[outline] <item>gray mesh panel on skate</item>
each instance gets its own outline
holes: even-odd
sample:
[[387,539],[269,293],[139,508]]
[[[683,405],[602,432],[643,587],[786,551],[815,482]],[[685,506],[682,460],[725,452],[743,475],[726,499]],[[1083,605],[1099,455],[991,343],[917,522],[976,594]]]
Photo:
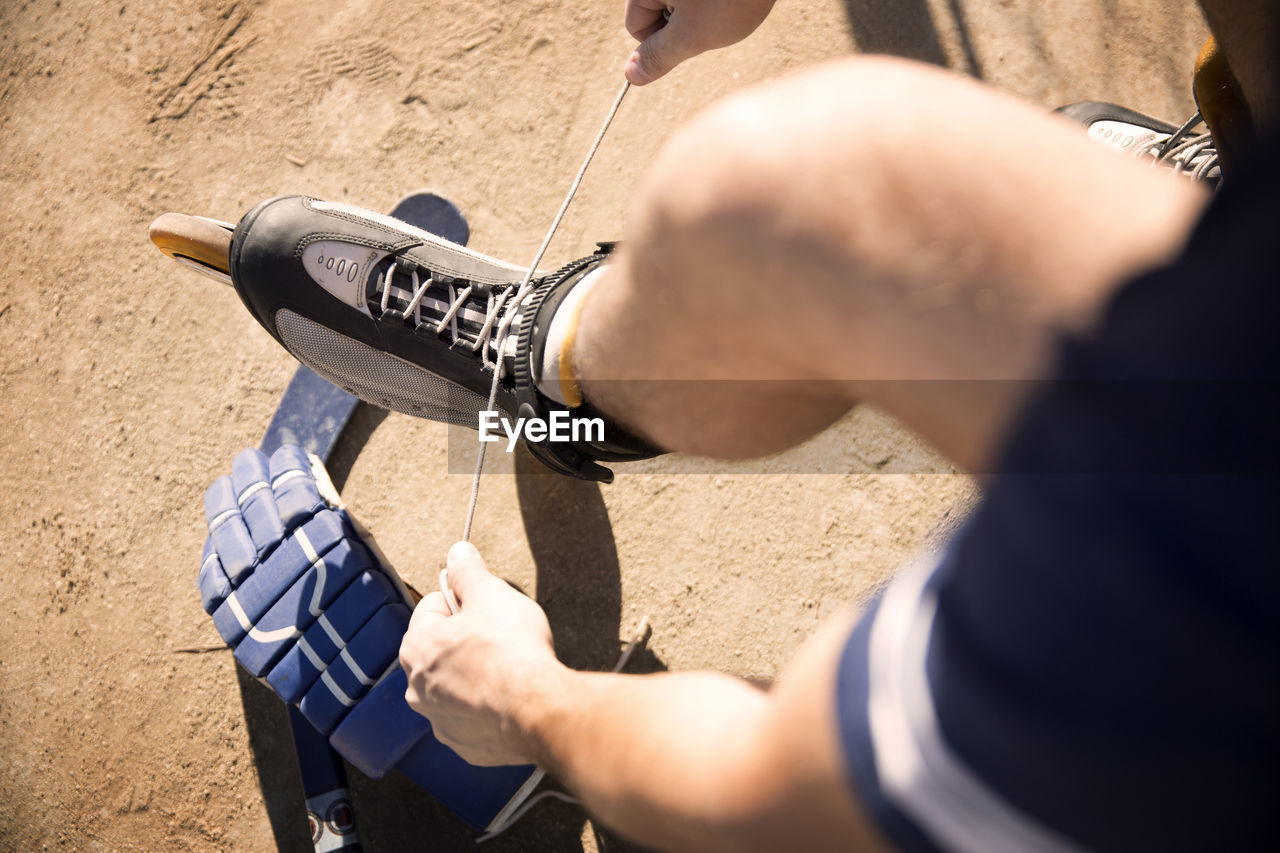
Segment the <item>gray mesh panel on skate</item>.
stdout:
[[485,398],[396,356],[376,350],[288,310],[280,310],[275,317],[276,326],[288,350],[316,373],[367,402],[410,415],[476,428],[478,411],[485,409]]

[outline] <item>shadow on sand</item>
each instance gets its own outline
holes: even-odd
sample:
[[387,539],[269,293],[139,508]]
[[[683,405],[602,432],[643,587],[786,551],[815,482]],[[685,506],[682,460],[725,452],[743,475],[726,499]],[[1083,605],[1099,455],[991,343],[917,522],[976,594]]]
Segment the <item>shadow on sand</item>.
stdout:
[[[948,57],[926,0],[844,0],[845,11],[855,43],[861,52],[891,54],[943,66],[948,65]],[[956,69],[982,79],[982,67],[975,51],[960,0],[947,0],[946,7],[958,36],[964,64],[956,63]]]

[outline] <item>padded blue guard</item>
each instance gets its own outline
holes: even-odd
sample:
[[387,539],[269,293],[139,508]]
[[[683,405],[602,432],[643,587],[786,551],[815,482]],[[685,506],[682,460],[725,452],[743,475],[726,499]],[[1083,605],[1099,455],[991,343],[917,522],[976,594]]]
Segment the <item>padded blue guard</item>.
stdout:
[[372,567],[372,562],[363,545],[353,539],[343,539],[310,568],[289,589],[258,621],[236,650],[235,657],[253,676],[261,676],[275,663],[333,602],[349,583],[362,572]]
[[487,827],[532,775],[534,768],[473,768],[431,736],[430,723],[406,705],[405,678],[397,663],[400,644],[412,615],[401,586],[361,540],[344,509],[330,506],[317,482],[311,458],[299,447],[284,445],[268,458],[255,449],[243,450],[235,459],[230,477],[220,477],[205,493],[205,516],[210,530],[197,579],[203,605],[240,664],[253,675],[261,678],[312,727],[350,762],[375,779],[396,766],[478,830]]
[[222,569],[233,585],[257,564],[258,554],[239,509],[234,487],[230,478],[223,476],[214,482],[206,492],[205,499],[206,522],[209,528],[210,541],[219,558]]
[[319,493],[310,465],[310,460],[302,449],[293,445],[285,445],[272,454],[269,465],[273,492],[275,496],[278,514],[285,529],[292,529],[324,508],[326,503]]
[[370,778],[380,778],[396,765],[422,736],[432,730],[428,720],[411,709],[405,700],[408,677],[399,667],[373,688],[332,733],[329,743]]
[[335,635],[345,644],[381,606],[398,601],[398,597],[388,581],[379,573],[365,572],[344,591],[326,613],[323,621],[318,620],[305,632],[303,637],[284,655],[267,676],[267,683],[289,704],[299,702],[321,673],[341,650],[334,640]]
[[231,481],[246,526],[259,558],[274,547],[281,540],[285,532],[270,483],[269,462],[260,451],[250,448],[240,452],[233,461]]
[[429,733],[420,739],[397,765],[397,769],[447,807],[474,829],[484,830],[525,785],[536,770],[533,765],[482,767],[470,765]]
[[224,640],[231,646],[238,645],[249,629],[301,575],[349,533],[339,514],[331,510],[324,510],[302,526],[278,546],[263,563],[259,565],[213,613],[214,622]]
[[357,703],[397,657],[401,639],[408,626],[409,612],[406,606],[397,602],[383,607],[351,638],[299,703],[299,709],[319,732],[329,735],[349,709]]
[[476,830],[484,830],[521,789],[536,769],[533,765],[490,767],[477,767],[469,764],[433,736],[429,721],[411,709],[405,701],[407,678],[398,666],[371,690],[347,715],[330,736],[330,744],[353,765],[372,778],[380,778],[394,767],[435,797]]
[[232,586],[222,567],[220,559],[213,546],[213,541],[210,537],[205,544],[201,559],[201,566],[197,579],[197,585],[201,593],[202,605],[207,613],[212,613],[232,590]]

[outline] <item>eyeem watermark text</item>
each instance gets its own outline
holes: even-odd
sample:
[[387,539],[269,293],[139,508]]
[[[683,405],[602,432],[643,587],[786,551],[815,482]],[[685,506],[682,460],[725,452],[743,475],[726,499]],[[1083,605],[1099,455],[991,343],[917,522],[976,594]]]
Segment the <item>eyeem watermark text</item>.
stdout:
[[517,418],[514,423],[495,410],[481,410],[478,416],[479,439],[483,442],[500,442],[499,426],[508,439],[506,451],[511,453],[521,436],[528,442],[600,442],[604,441],[604,422],[602,418],[573,418],[568,411],[553,411],[548,418]]

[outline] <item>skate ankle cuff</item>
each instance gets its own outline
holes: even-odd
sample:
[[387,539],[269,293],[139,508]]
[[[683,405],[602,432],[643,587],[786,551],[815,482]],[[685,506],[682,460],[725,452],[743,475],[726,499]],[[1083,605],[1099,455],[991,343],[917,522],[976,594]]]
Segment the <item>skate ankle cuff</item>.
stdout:
[[[526,445],[534,456],[554,470],[577,478],[612,482],[612,472],[597,462],[604,461],[624,461],[647,458],[664,452],[626,430],[582,399],[579,387],[576,398],[565,393],[572,405],[564,405],[540,391],[533,372],[535,363],[540,365],[552,319],[571,290],[592,271],[598,268],[615,247],[615,243],[599,243],[595,254],[566,265],[546,279],[521,308],[523,317],[519,330],[513,369],[514,393],[518,406],[517,417],[566,424],[569,440],[557,440],[551,434],[543,441],[526,440]],[[561,360],[561,378],[566,367]]]

